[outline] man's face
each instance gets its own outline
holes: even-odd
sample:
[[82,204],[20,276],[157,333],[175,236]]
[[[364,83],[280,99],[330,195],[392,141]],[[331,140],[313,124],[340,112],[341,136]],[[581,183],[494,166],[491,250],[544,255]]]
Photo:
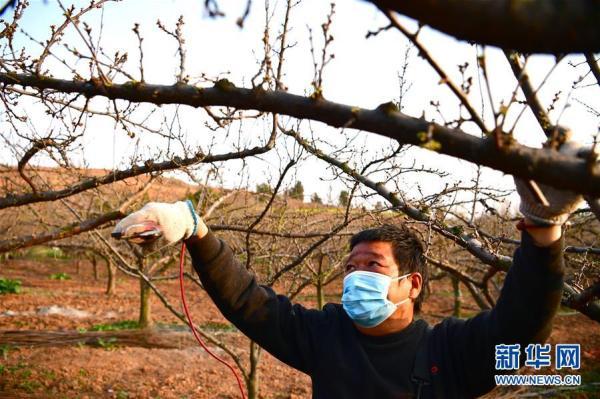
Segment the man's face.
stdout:
[[[399,267],[393,255],[393,248],[391,242],[375,241],[370,242],[362,242],[356,245],[352,250],[346,262],[345,268],[346,274],[356,271],[368,271],[386,275],[392,278],[401,276]],[[396,303],[408,297],[414,284],[411,274],[405,279],[392,281],[389,288],[388,295],[389,300]],[[414,273],[419,276],[419,288],[417,295],[420,290],[420,274]]]

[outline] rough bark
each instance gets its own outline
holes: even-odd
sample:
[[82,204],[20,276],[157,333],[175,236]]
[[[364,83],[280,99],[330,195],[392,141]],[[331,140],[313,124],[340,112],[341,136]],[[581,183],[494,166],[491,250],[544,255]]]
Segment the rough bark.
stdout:
[[531,53],[556,53],[596,52],[600,50],[600,2],[595,0],[416,0],[369,0],[382,9],[391,9],[461,40]]

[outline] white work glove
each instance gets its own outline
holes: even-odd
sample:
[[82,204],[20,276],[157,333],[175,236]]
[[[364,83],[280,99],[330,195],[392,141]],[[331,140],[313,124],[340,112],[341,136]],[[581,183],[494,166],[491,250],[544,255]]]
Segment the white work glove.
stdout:
[[152,202],[147,204],[141,209],[131,214],[123,219],[118,223],[113,231],[113,235],[123,235],[124,238],[132,234],[132,230],[145,228],[142,226],[149,226],[153,225],[161,230],[163,236],[168,243],[174,243],[183,239],[187,239],[197,232],[198,225],[201,220],[194,210],[190,200],[171,203],[162,203]]
[[[572,191],[562,190],[543,184],[537,184],[550,205],[541,205],[522,179],[515,178],[515,185],[521,200],[519,209],[521,213],[535,223],[542,225],[561,225],[566,222],[570,214],[578,208],[583,203],[583,196]],[[568,141],[561,145],[559,153],[575,157],[582,146],[572,141]]]

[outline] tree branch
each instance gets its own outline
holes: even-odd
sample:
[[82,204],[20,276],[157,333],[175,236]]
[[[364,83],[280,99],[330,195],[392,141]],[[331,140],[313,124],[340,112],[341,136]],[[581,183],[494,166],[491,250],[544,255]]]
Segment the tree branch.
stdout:
[[241,159],[250,156],[262,154],[270,150],[273,146],[274,142],[270,141],[265,146],[259,147],[255,147],[237,152],[212,155],[205,155],[199,152],[193,156],[184,159],[177,157],[169,161],[156,163],[152,160],[145,161],[143,165],[135,165],[129,169],[112,172],[100,177],[85,179],[73,185],[61,190],[56,190],[41,192],[36,192],[19,195],[9,195],[0,198],[0,209],[21,206],[26,204],[52,201],[68,197],[99,186],[110,184],[129,178],[145,174],[178,169],[182,167],[189,166],[199,163],[208,163],[224,161],[234,159]]
[[[208,226],[211,231],[233,231],[237,232],[250,233],[254,235],[262,235],[274,237],[285,238],[296,238],[305,239],[318,238],[326,236],[330,234],[330,232],[322,232],[300,233],[288,233],[282,232],[251,229],[247,227],[241,226],[217,224],[209,224]],[[344,236],[342,235],[351,236],[357,232],[339,232],[336,236]]]
[[514,75],[527,101],[527,103],[545,134],[549,138],[552,136],[554,128],[546,111],[539,100],[529,78],[529,77],[522,64],[517,53],[505,50],[504,53],[510,65]]
[[[580,294],[589,291],[585,290],[581,293],[574,289],[573,287],[566,283],[564,283],[564,293],[562,301],[563,304],[576,310],[584,314],[593,320],[600,322],[600,301],[590,301],[586,303],[579,302]],[[590,287],[589,286],[590,291],[594,290],[598,291],[598,284],[596,284]]]
[[413,118],[398,112],[381,109],[369,110],[340,104],[320,99],[314,99],[278,91],[265,91],[260,88],[251,89],[237,88],[231,82],[224,80],[218,81],[213,88],[202,88],[179,84],[171,86],[126,83],[105,85],[95,80],[87,82],[63,80],[40,76],[9,73],[0,73],[0,83],[35,87],[39,89],[52,89],[67,93],[81,93],[88,97],[100,95],[112,99],[121,99],[133,102],[148,102],[156,104],[179,104],[201,107],[213,105],[256,110],[283,114],[297,118],[316,120],[335,127],[349,127],[386,136],[402,143],[421,146],[448,155],[486,166],[523,178],[565,189],[569,189],[596,197],[600,195],[600,165],[588,166],[584,160],[558,154],[554,151],[526,147],[513,142],[507,143],[499,149],[492,138],[479,138],[457,129],[450,129],[422,119]]
[[268,285],[271,286],[284,274],[299,265],[311,254],[318,248],[330,239],[338,234],[342,230],[351,222],[355,219],[348,219],[347,216],[344,221],[336,226],[334,226],[330,232],[315,242],[307,249],[290,263],[286,265],[282,268],[273,274],[269,280]]
[[50,146],[58,146],[55,140],[48,138],[44,139],[34,140],[31,147],[26,151],[21,159],[17,165],[17,169],[19,173],[22,178],[31,188],[33,193],[36,194],[37,190],[35,186],[29,177],[24,173],[24,169],[27,164],[37,153],[46,148]]
[[36,234],[0,241],[0,253],[7,252],[17,248],[24,248],[45,243],[50,241],[57,240],[73,236],[88,231],[93,230],[109,222],[125,217],[125,214],[118,210],[103,214],[99,216],[88,219],[81,222],[68,225],[43,234]]
[[[418,209],[412,205],[406,202],[397,195],[387,189],[383,183],[376,183],[355,171],[347,164],[325,154],[311,145],[294,132],[288,131],[284,133],[295,138],[298,143],[309,152],[328,163],[338,168],[358,182],[370,188],[393,205],[395,210],[403,212],[412,219],[424,222],[430,222],[432,216],[427,213]],[[450,227],[438,225],[434,223],[431,225],[433,230],[456,243],[467,250],[476,257],[488,264],[500,270],[507,271],[512,262],[511,258],[503,255],[493,253],[487,250],[477,238],[464,234],[455,234]]]
[[595,77],[598,83],[599,86],[600,84],[600,68],[597,61],[594,56],[594,55],[590,53],[586,53],[585,55],[586,59],[591,71]]
[[596,52],[600,50],[600,4],[594,0],[462,0],[368,0],[381,8],[391,9],[461,40],[531,53],[553,53]]
[[408,38],[419,51],[419,56],[425,59],[436,72],[440,78],[440,81],[444,83],[453,93],[457,97],[468,112],[473,122],[484,132],[488,131],[483,120],[470,102],[464,91],[454,83],[447,74],[429,53],[422,43],[418,40],[417,35],[409,32],[390,11],[384,11],[385,15],[390,21],[391,25],[397,29],[406,37]]
[[565,301],[572,308],[576,309],[580,309],[586,307],[588,303],[592,302],[600,297],[600,279],[584,290],[572,296]]

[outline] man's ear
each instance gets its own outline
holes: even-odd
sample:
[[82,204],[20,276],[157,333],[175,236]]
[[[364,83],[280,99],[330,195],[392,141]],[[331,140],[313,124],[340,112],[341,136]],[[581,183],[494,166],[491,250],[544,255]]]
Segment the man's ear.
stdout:
[[415,272],[406,278],[411,282],[411,288],[409,292],[409,297],[414,300],[418,297],[422,289],[423,282],[423,278],[421,274],[419,272]]

